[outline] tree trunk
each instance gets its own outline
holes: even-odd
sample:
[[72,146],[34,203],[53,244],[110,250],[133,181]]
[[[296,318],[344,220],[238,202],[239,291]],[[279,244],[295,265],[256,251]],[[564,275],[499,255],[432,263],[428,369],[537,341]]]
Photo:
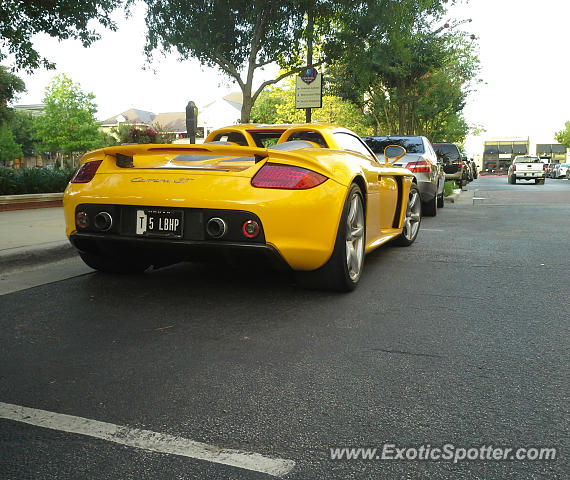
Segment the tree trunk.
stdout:
[[250,119],[251,111],[253,104],[252,96],[251,95],[251,91],[247,92],[242,92],[243,101],[242,105],[240,123],[244,124],[246,123],[250,123]]

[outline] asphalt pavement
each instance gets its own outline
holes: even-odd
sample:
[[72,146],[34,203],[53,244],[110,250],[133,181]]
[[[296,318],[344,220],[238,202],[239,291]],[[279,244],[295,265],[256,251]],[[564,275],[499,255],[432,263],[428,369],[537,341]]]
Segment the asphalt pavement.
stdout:
[[[42,266],[52,277],[41,284],[27,284],[25,270],[1,275],[10,293],[0,295],[0,472],[2,478],[186,479],[219,478],[252,479],[273,478],[255,463],[261,458],[293,467],[281,476],[292,479],[568,479],[569,374],[568,347],[570,310],[568,306],[570,214],[570,181],[547,179],[546,185],[508,185],[505,177],[481,178],[432,218],[424,218],[418,240],[409,248],[385,246],[367,256],[362,280],[355,292],[343,295],[302,290],[286,274],[262,274],[189,264],[177,265],[136,276],[105,275],[87,270],[59,281],[56,276],[72,259]],[[557,448],[556,461],[489,460],[440,461],[402,460],[331,460],[331,447],[382,447],[387,444],[410,448],[450,444],[459,447]],[[191,441],[205,445],[211,454],[230,459],[242,451],[254,462],[238,466],[184,455]]]

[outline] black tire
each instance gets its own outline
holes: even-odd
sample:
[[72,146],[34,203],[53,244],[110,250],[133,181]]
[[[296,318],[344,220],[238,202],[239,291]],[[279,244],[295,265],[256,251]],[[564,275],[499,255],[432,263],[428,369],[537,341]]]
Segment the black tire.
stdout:
[[434,196],[434,198],[428,202],[422,203],[422,209],[421,207],[422,215],[425,216],[432,216],[430,217],[436,216],[437,212],[437,196]]
[[[408,201],[406,205],[406,212],[404,222],[404,228],[401,234],[395,238],[393,243],[400,246],[410,246],[415,240],[420,229],[422,213],[421,206],[420,195],[416,185],[412,184],[408,197]],[[417,228],[414,227],[417,223]]]
[[150,263],[143,261],[138,261],[130,259],[124,259],[116,257],[109,257],[83,252],[79,252],[79,254],[85,264],[91,268],[106,273],[118,273],[123,274],[142,273],[149,268]]
[[437,206],[438,208],[442,208],[445,206],[444,195],[445,189],[444,187],[441,194],[437,196]]
[[[325,265],[315,271],[304,272],[300,271],[296,272],[297,283],[302,286],[307,288],[340,292],[349,292],[355,289],[362,274],[365,250],[366,226],[365,213],[363,195],[358,185],[352,184],[348,192],[343,209],[332,255]],[[355,256],[350,255],[350,261],[346,244],[351,241],[357,242],[357,247],[353,250]],[[356,209],[361,209],[362,217],[361,223],[356,217],[360,214],[355,211],[353,222],[349,216],[354,211],[350,208],[354,204]],[[352,232],[349,236],[349,222],[352,226]],[[351,261],[352,259],[356,259],[356,266]],[[356,224],[360,224],[360,229],[355,228]],[[357,230],[359,235],[354,235]],[[347,264],[351,262],[351,267]]]
[[511,177],[511,182],[512,184],[516,184],[517,180],[516,181],[516,177],[517,176],[513,175]]

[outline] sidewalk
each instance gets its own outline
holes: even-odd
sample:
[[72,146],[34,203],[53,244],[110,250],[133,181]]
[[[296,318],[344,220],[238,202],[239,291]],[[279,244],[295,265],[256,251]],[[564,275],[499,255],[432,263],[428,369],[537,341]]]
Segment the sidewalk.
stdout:
[[43,208],[24,210],[0,211],[0,271],[8,270],[12,268],[70,257],[76,254],[65,234],[65,225],[62,206],[53,208]]

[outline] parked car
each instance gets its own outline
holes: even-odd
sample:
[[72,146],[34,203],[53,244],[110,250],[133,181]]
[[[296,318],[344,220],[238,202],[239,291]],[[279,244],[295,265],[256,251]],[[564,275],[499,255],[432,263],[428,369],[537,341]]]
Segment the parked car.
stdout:
[[552,171],[552,175],[551,173],[552,178],[557,178],[555,179],[566,177],[569,169],[570,164],[566,163],[561,163],[563,164],[556,164]]
[[442,164],[438,162],[434,149],[428,139],[422,136],[372,136],[363,138],[382,164],[384,162],[383,155],[384,149],[389,145],[400,145],[406,149],[407,154],[393,165],[404,167],[411,171],[415,176],[420,193],[422,204],[422,214],[428,216],[435,216],[438,208],[444,207],[444,191],[445,175],[443,171]]
[[519,180],[533,180],[537,184],[545,184],[545,169],[546,165],[542,162],[538,156],[526,155],[515,156],[512,164],[509,167],[507,176],[508,183],[515,184]]
[[[186,260],[227,257],[234,262],[242,261],[247,269],[264,260],[296,273],[300,284],[338,291],[353,291],[361,277],[365,253],[391,240],[402,246],[411,245],[417,236],[421,220],[420,196],[413,175],[408,170],[381,163],[361,139],[349,130],[331,125],[306,124],[285,129],[275,145],[266,148],[236,144],[251,135],[251,124],[222,128],[223,134],[242,133],[237,136],[199,145],[185,144],[126,145],[96,150],[85,155],[78,170],[66,189],[63,200],[67,235],[85,263],[96,270],[113,273],[136,273]],[[392,161],[406,154],[402,147],[392,147],[398,152],[389,155]],[[266,127],[271,135],[281,128]],[[298,139],[305,136],[314,140]]]
[[443,163],[443,168],[445,175],[445,180],[454,180],[461,188],[467,184],[467,172],[463,162],[458,146],[452,143],[434,143],[433,146],[439,162]]
[[545,166],[545,176],[548,178],[552,178],[552,172],[553,168],[558,164],[555,163],[546,163]]
[[471,181],[478,178],[478,172],[477,167],[473,159],[469,159],[466,157],[464,157],[464,161],[467,165],[470,173],[470,177]]

